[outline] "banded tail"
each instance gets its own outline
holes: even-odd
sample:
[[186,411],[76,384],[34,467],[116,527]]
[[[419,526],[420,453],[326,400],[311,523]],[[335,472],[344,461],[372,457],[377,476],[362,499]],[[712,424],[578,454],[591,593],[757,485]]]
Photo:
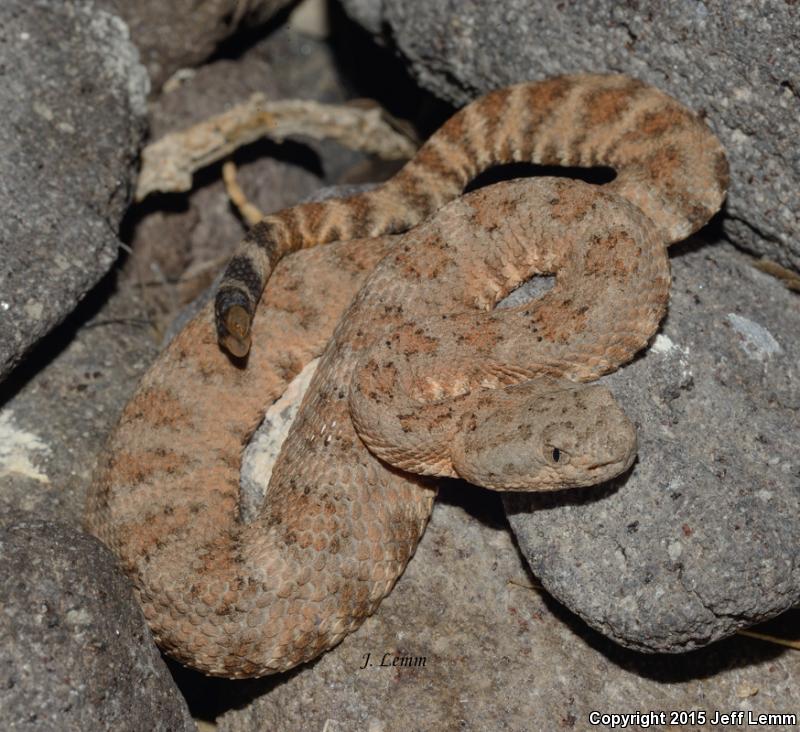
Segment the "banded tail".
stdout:
[[701,119],[671,97],[639,81],[624,76],[583,74],[517,85],[491,92],[463,108],[447,121],[394,177],[375,189],[347,198],[302,204],[267,216],[249,231],[228,264],[214,303],[219,342],[233,355],[241,358],[249,352],[251,323],[262,292],[280,258],[296,250],[340,240],[399,233],[410,228],[461,194],[472,178],[495,165],[515,162],[586,167],[607,166],[614,169],[617,177],[607,186],[640,207],[660,228],[666,243],[678,242],[703,226],[722,204],[728,186],[728,163],[720,142]]

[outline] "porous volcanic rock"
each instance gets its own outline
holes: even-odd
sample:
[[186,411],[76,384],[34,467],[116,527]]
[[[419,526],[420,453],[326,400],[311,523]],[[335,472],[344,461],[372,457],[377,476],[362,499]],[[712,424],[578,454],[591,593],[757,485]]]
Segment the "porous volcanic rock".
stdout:
[[6,730],[149,730],[194,732],[196,727],[154,643],[128,583],[117,568],[111,553],[93,538],[60,524],[26,517],[4,515],[0,521],[0,683],[0,705]]
[[110,267],[118,253],[117,229],[129,201],[139,145],[143,134],[148,80],[123,22],[115,16],[78,0],[7,0],[0,13],[0,107],[3,111],[0,129],[0,379],[7,374],[35,342],[63,318]]
[[253,27],[263,24],[293,0],[205,0],[199,3],[195,0],[138,0],[134,3],[127,0],[96,0],[101,7],[107,8],[125,20],[150,75],[154,90],[158,90],[179,69],[196,66],[210,57],[219,44],[242,28]]

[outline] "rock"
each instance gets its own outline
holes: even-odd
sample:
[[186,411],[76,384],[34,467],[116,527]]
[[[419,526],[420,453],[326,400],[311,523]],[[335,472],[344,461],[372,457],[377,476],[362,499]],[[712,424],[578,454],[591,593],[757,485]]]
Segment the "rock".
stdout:
[[800,436],[800,310],[797,299],[729,245],[697,247],[687,243],[672,261],[674,278],[669,315],[650,349],[628,366],[604,379],[638,429],[638,459],[631,472],[612,485],[568,494],[506,495],[503,500],[523,554],[547,590],[598,630],[622,644],[639,650],[677,652],[703,645],[790,608],[800,602],[800,465],[796,457]]
[[35,342],[64,317],[108,269],[117,256],[117,229],[130,197],[136,155],[143,132],[147,79],[122,20],[77,0],[9,0],[3,4],[0,31],[0,107],[4,110],[0,133],[0,244],[3,254],[0,266],[0,378],[6,375]]
[[348,16],[358,23],[366,30],[375,36],[377,41],[382,41],[387,40],[384,35],[388,29],[385,25],[385,15],[386,5],[385,0],[342,0],[342,5]]
[[60,524],[33,519],[8,520],[0,529],[0,654],[0,701],[5,727],[16,730],[196,730],[188,710],[160,656],[128,584],[117,569],[111,554],[96,540]]
[[327,38],[331,33],[330,13],[327,0],[302,0],[292,11],[287,21],[287,25],[298,34],[321,40]]
[[[293,732],[312,729],[342,732],[420,730],[480,730],[591,729],[589,713],[661,710],[752,710],[757,713],[794,712],[800,707],[800,654],[777,652],[774,646],[742,638],[730,639],[688,655],[652,657],[623,649],[592,631],[537,589],[516,549],[494,495],[459,482],[441,493],[425,534],[405,573],[375,614],[341,644],[307,666],[281,676],[248,683],[249,703],[239,697],[235,707],[216,719],[220,732],[272,729]],[[219,693],[230,706],[230,686],[218,682]],[[370,665],[362,669],[368,653]]]
[[796,142],[800,133],[800,55],[791,51],[800,45],[800,16],[790,3],[777,0],[760,3],[665,3],[657,0],[623,3],[596,0],[586,3],[566,3],[555,0],[504,0],[488,3],[472,0],[342,0],[345,9],[384,42],[392,44],[404,55],[413,75],[427,89],[459,106],[484,92],[516,82],[583,70],[625,72],[657,86],[705,115],[727,148],[731,164],[731,187],[723,228],[735,243],[800,271],[800,242],[795,235],[800,225],[800,161]]
[[194,0],[180,0],[169,2],[158,0],[139,0],[133,3],[126,0],[96,0],[100,5],[109,9],[124,19],[130,27],[131,35],[147,68],[156,91],[179,69],[195,66],[212,56],[219,44],[242,27],[254,27],[264,23],[292,0],[207,0],[199,3]]
[[123,406],[145,369],[157,352],[157,334],[146,316],[139,289],[127,284],[114,293],[115,279],[110,275],[89,294],[74,313],[42,341],[29,356],[24,369],[18,369],[0,387],[0,513],[10,510],[30,512],[41,518],[81,525],[86,490],[98,455]]
[[303,397],[315,372],[320,359],[316,358],[307,364],[290,383],[281,397],[268,407],[264,415],[263,420],[243,452],[240,479],[240,513],[242,520],[248,522],[256,519],[263,504],[267,489],[272,473],[272,469],[299,409]]

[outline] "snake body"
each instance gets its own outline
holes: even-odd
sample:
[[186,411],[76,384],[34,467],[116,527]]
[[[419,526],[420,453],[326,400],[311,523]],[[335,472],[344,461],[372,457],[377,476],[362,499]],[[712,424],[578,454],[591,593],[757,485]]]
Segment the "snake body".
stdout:
[[[727,164],[719,143],[703,122],[666,95],[626,77],[585,75],[517,86],[491,93],[457,113],[395,178],[373,191],[348,199],[299,206],[268,217],[249,234],[227,270],[213,310],[207,307],[179,334],[148,372],[120,419],[90,490],[86,524],[121,557],[158,642],[170,655],[209,674],[237,677],[262,675],[292,668],[336,644],[375,610],[403,570],[424,529],[436,493],[433,482],[404,472],[461,476],[492,488],[533,490],[601,482],[628,468],[636,452],[633,428],[605,389],[574,384],[613,370],[647,344],[665,310],[670,279],[664,246],[695,231],[720,207],[727,183]],[[238,517],[238,459],[243,446],[266,408],[309,360],[322,351],[323,357],[276,463],[259,517],[245,524]],[[611,165],[618,177],[602,189],[575,181],[546,179],[498,184],[453,201],[473,176],[493,164],[517,160],[570,165]],[[503,311],[491,309],[502,297],[533,274],[557,272],[556,286],[537,302]],[[218,337],[237,356],[249,351],[246,366],[234,366],[217,345]],[[349,240],[285,257],[292,251],[335,240]],[[402,237],[387,235],[412,226]]]
[[720,207],[728,182],[728,164],[722,147],[706,125],[686,108],[655,88],[625,76],[584,74],[513,86],[486,94],[456,113],[421,148],[415,157],[396,176],[380,187],[346,199],[300,205],[267,216],[250,230],[228,265],[216,297],[216,317],[219,340],[234,356],[244,356],[249,348],[251,324],[259,297],[277,261],[292,251],[329,242],[396,233],[407,230],[462,193],[466,185],[480,173],[495,165],[518,162],[566,166],[609,166],[618,174],[608,187],[643,210],[661,228],[666,244],[681,240],[702,226]]

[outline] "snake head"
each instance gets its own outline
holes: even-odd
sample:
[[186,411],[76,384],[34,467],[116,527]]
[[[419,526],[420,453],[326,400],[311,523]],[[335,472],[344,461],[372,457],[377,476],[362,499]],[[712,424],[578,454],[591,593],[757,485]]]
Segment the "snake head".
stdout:
[[606,388],[599,386],[585,386],[563,381],[543,379],[496,391],[495,403],[476,411],[462,422],[463,428],[457,435],[452,447],[452,460],[457,474],[472,483],[496,490],[541,491],[595,485],[611,479],[628,469],[635,458],[637,446],[635,428]]

